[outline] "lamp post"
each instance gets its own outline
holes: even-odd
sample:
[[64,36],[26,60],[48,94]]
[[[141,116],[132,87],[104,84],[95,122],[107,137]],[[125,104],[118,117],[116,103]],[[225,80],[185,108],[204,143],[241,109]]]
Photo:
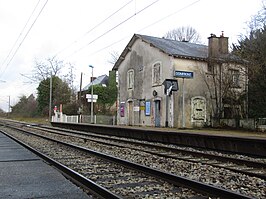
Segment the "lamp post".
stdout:
[[91,88],[91,123],[94,123],[93,118],[93,68],[95,68],[91,65],[88,66],[91,68],[92,68],[92,72],[91,83],[92,83]]
[[50,81],[49,96],[49,117],[48,121],[51,121],[51,117],[52,103],[52,73],[51,71],[50,77]]

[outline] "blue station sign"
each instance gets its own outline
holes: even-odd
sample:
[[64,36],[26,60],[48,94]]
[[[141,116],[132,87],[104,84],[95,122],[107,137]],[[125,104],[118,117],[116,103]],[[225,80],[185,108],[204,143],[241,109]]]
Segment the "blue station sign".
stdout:
[[175,77],[180,78],[193,78],[193,72],[185,71],[178,71],[176,70],[174,74]]

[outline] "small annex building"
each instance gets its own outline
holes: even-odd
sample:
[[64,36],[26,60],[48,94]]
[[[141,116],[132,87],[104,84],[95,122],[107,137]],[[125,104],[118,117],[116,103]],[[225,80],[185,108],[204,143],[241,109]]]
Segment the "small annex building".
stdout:
[[[163,127],[167,126],[172,127],[185,128],[198,127],[211,124],[212,119],[215,115],[219,114],[224,116],[224,111],[227,106],[222,102],[226,92],[222,92],[222,80],[215,79],[220,83],[219,91],[212,89],[213,84],[208,84],[208,82],[219,77],[213,74],[219,74],[222,79],[222,70],[234,70],[230,74],[235,77],[231,80],[237,83],[237,92],[241,93],[245,88],[245,81],[240,83],[239,71],[235,65],[241,65],[242,62],[228,53],[228,37],[224,37],[223,33],[219,38],[212,34],[209,38],[209,45],[203,45],[166,39],[143,35],[135,34],[131,39],[114,65],[113,70],[117,70],[118,82],[118,100],[117,121],[118,125],[148,126]],[[173,91],[171,96],[166,96],[164,82],[167,79],[178,81],[178,91]],[[227,63],[233,63],[233,66]]]

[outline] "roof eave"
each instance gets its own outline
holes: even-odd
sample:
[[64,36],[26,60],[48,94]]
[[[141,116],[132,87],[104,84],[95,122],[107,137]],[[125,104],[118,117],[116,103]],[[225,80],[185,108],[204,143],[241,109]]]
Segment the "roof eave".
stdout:
[[190,56],[178,55],[174,54],[176,55],[171,55],[174,56],[176,58],[186,59],[200,61],[207,61],[207,56],[206,58],[200,57]]
[[209,57],[208,59],[209,63],[211,60],[211,62],[224,63],[232,63],[241,64],[245,64],[243,65],[250,63],[246,60],[238,59],[231,58],[215,57]]

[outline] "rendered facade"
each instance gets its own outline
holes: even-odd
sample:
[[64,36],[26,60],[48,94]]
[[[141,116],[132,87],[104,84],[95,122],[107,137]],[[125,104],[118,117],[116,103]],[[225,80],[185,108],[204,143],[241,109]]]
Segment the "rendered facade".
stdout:
[[[243,62],[228,53],[228,38],[222,35],[218,37],[211,35],[208,46],[142,35],[135,34],[131,39],[112,69],[117,71],[118,79],[118,100],[117,121],[118,125],[146,126],[165,127],[165,126],[183,128],[199,127],[212,124],[213,118],[219,116],[224,118],[226,109],[228,116],[234,110],[230,105],[225,105],[230,91],[234,90],[237,95],[242,95],[246,88],[246,79],[240,75],[240,68],[243,69]],[[171,80],[177,80],[178,84],[178,91],[173,91],[169,96],[166,92],[164,83],[166,79]],[[236,103],[237,110],[244,112],[241,108],[241,104]],[[225,88],[224,79],[228,80],[227,85],[228,89]]]

